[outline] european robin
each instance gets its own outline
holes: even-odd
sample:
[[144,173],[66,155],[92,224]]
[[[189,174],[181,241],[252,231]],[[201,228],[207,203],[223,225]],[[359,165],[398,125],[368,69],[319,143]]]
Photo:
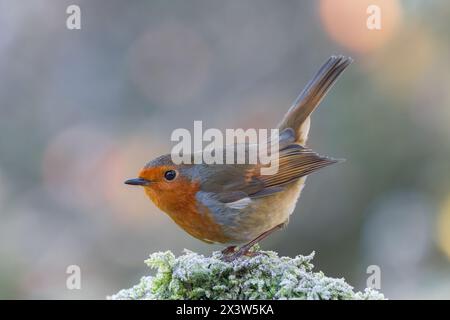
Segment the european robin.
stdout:
[[315,171],[339,161],[319,155],[305,146],[310,126],[310,116],[340,75],[352,62],[352,58],[340,56],[332,56],[325,62],[295,101],[278,126],[279,132],[279,158],[278,172],[272,175],[262,175],[260,171],[262,164],[174,164],[170,154],[161,156],[149,162],[140,172],[138,178],[125,181],[126,184],[143,186],[146,193],[156,206],[166,213],[182,228],[192,236],[208,243],[219,243],[228,245],[222,252],[224,260],[231,261],[243,255],[249,255],[251,247],[278,229],[287,225],[305,182],[306,176]]

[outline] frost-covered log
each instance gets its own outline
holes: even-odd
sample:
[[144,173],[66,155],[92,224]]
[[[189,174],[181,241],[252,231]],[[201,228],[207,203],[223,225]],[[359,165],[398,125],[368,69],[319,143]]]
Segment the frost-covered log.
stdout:
[[143,277],[140,283],[129,289],[124,289],[108,298],[113,299],[326,299],[384,299],[383,295],[377,291],[368,288],[363,292],[354,292],[352,287],[342,279],[331,278],[326,276],[321,272],[313,272],[312,260],[315,253],[305,256],[298,256],[294,258],[280,257],[275,252],[263,251],[252,257],[242,257],[232,262],[225,262],[220,260],[221,252],[214,252],[210,258],[185,249],[183,255],[176,258],[171,251],[154,253],[145,262],[151,268],[156,269],[156,275]]

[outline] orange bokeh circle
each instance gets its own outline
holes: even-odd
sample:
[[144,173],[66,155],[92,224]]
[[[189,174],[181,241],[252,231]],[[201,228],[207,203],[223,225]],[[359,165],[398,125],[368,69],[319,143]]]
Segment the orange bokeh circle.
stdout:
[[[401,18],[401,7],[398,0],[321,0],[319,10],[321,20],[327,32],[332,39],[349,50],[359,53],[367,53],[379,48],[390,39],[397,29]],[[381,29],[372,29],[368,28],[367,23],[368,18],[373,14],[373,11],[367,9],[371,6],[378,6],[380,14],[380,22]]]

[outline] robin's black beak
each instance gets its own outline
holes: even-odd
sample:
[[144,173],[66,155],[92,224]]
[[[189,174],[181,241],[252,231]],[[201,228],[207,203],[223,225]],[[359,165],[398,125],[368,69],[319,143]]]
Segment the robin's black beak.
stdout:
[[136,178],[134,179],[130,179],[125,181],[124,183],[130,185],[148,186],[151,182],[151,181],[141,178]]

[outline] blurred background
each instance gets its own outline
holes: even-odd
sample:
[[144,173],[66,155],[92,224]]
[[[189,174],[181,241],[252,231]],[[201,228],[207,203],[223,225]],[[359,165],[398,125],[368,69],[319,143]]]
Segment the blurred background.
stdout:
[[[300,91],[326,58],[333,54],[351,55],[355,60],[312,117],[309,145],[320,153],[348,161],[311,175],[288,228],[264,241],[261,247],[291,256],[316,251],[315,267],[330,276],[343,277],[358,290],[365,288],[369,264],[381,267],[381,291],[389,298],[450,298],[450,41],[450,3],[445,1],[356,0],[286,1],[265,0],[83,1],[26,1],[0,0],[0,298],[100,298],[136,284],[149,271],[142,261],[152,252],[170,250],[179,255],[184,247],[207,254],[222,247],[204,244],[186,234],[146,198],[142,190],[122,184],[125,179],[135,177],[140,168],[151,158],[171,151],[170,133],[177,128],[192,129],[194,120],[203,120],[205,128],[270,128],[275,126]],[[82,290],[66,290],[66,266],[79,264],[82,274]],[[73,3],[81,7],[81,30],[66,29],[66,8]],[[381,30],[368,30],[366,8],[373,3],[381,8]]]

